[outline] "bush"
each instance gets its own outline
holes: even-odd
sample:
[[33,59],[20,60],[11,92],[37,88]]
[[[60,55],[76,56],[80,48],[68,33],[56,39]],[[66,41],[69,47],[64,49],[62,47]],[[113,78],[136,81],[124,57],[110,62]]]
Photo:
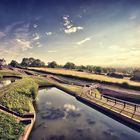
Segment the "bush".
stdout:
[[123,79],[123,75],[122,74],[114,73],[108,73],[107,76],[118,78],[119,78]]
[[20,123],[17,122],[15,118],[9,115],[5,114],[1,112],[0,113],[0,127],[1,125],[0,130],[0,139],[5,140],[14,140],[19,139],[19,137],[23,131],[25,126],[24,124]]
[[126,82],[124,82],[120,85],[125,88],[129,88],[131,86]]

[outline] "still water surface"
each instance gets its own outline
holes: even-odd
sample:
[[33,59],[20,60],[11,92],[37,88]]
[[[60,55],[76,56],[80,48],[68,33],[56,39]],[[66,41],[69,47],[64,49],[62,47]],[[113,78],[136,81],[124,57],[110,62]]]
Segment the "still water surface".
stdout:
[[49,89],[44,89],[39,91],[38,99],[36,102],[35,106],[37,114],[37,118],[34,127],[30,136],[29,140],[140,140],[140,133],[139,133],[124,125],[95,110],[82,103],[78,101],[73,97],[69,95],[62,91],[55,88],[47,88]]

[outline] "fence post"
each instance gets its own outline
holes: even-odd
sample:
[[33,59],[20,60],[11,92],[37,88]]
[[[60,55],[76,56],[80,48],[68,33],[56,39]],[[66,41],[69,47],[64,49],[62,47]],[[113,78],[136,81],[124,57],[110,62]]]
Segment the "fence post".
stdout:
[[136,110],[137,106],[135,104],[134,106],[134,112],[136,112]]
[[116,104],[116,98],[115,100],[115,106]]
[[126,105],[126,104],[124,101],[124,109]]
[[101,93],[101,98],[100,98],[102,101],[102,95]]

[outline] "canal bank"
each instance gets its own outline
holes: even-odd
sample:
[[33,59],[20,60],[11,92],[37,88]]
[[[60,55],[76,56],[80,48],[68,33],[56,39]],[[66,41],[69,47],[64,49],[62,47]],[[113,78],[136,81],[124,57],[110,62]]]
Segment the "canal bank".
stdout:
[[[113,105],[106,104],[108,103],[105,101],[102,102],[102,101],[98,99],[92,100],[90,98],[86,98],[80,95],[83,95],[81,94],[76,94],[76,93],[69,90],[63,87],[56,85],[52,86],[49,87],[54,87],[59,89],[60,90],[64,91],[66,93],[75,97],[76,99],[93,108],[96,109],[112,118],[113,118],[127,126],[140,132],[140,114],[138,111],[138,119],[133,118],[126,114],[121,113],[124,111],[125,111],[123,105],[122,108],[118,108],[116,109],[116,108],[113,103]],[[127,112],[133,115],[134,115],[136,114],[132,114],[132,112]],[[120,110],[118,111],[117,109],[118,109]]]
[[[102,101],[98,99],[92,100],[90,98],[86,98],[80,95],[81,94],[76,94],[76,93],[69,90],[65,88],[61,87],[57,85],[53,86],[73,96],[78,100],[93,108],[94,108],[111,117],[124,124],[131,128],[135,129],[135,130],[140,132],[140,112],[135,113],[137,114],[132,114],[131,109],[130,112],[129,111],[127,116],[127,114],[124,114],[121,112],[125,111],[123,106],[122,104],[122,108],[116,108],[115,104],[111,105],[107,104],[107,102],[106,101],[102,102]],[[133,118],[131,118],[135,116],[134,115],[138,116],[138,118],[137,119]],[[131,114],[131,117],[130,117],[129,113],[130,114]],[[119,109],[119,111],[116,110]]]
[[[81,101],[82,98],[83,100],[83,97],[79,95],[82,95],[80,94],[75,94],[77,93],[71,90],[65,86],[63,86],[60,84],[52,84],[51,87],[53,86],[60,89],[61,90],[65,92],[67,92],[63,94],[64,97],[64,94],[69,93],[69,94],[75,96],[73,97],[79,98],[77,99]],[[90,100],[86,99],[86,100],[86,104],[87,102],[89,106],[89,103],[91,107],[92,106],[94,109],[95,105],[89,102],[93,102]],[[26,129],[27,131],[26,132],[28,136],[31,131],[33,125],[29,128],[31,129]],[[38,88],[42,88],[45,87],[44,84],[43,85]],[[103,104],[100,104],[100,107],[104,108]],[[98,102],[100,101],[96,102],[96,104],[100,103]],[[66,108],[68,106],[69,108],[69,105],[66,105]],[[45,125],[44,127],[49,127]],[[47,85],[46,86],[51,85],[49,84]],[[39,97],[40,92],[38,95]],[[34,123],[33,121],[32,125]],[[84,101],[81,102],[84,102],[85,103]],[[108,112],[107,110],[106,112]],[[26,136],[25,138],[27,138]]]
[[74,96],[69,96],[71,95],[67,94],[61,90],[59,90],[56,88],[50,88],[48,89],[43,89],[39,91],[38,98],[35,107],[37,116],[36,121],[32,130],[29,140],[35,140],[44,139],[49,140],[54,139],[56,140],[61,139],[65,140],[76,139],[84,140],[85,139],[94,140],[92,139],[97,138],[99,140],[105,140],[103,139],[113,140],[117,138],[121,140],[130,140],[132,139],[139,140],[140,134],[136,131],[133,130],[126,126],[103,114],[93,108],[90,108],[88,103],[88,106],[82,103],[83,101],[82,102],[77,100]]

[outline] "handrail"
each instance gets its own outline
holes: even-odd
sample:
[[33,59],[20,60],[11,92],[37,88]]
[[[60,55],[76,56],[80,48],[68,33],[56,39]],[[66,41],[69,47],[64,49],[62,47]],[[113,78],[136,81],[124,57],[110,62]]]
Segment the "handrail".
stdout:
[[135,106],[135,105],[139,107],[140,107],[140,104],[133,103],[128,101],[126,101],[122,99],[120,99],[106,95],[101,95],[101,96],[106,98],[115,100],[120,102],[127,103],[127,104]]

